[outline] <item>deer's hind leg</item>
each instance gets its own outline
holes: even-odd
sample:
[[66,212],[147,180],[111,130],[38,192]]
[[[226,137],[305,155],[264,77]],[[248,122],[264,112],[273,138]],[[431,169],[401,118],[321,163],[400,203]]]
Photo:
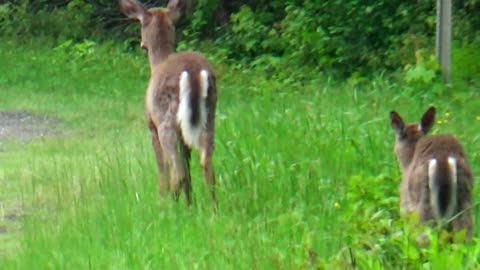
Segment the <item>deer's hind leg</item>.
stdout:
[[149,123],[148,123],[152,138],[152,146],[154,150],[159,171],[159,191],[161,195],[167,194],[169,190],[168,177],[169,172],[166,160],[164,158],[163,150],[161,146],[157,128],[154,122],[149,119]]
[[472,211],[468,205],[467,207],[462,210],[463,212],[458,214],[460,215],[453,220],[452,219],[451,226],[454,232],[458,232],[464,230],[466,230],[466,240],[470,240],[472,238],[473,234],[473,218]]
[[472,187],[471,184],[474,181],[472,180],[468,183],[462,183],[458,187],[457,206],[457,213],[454,215],[458,215],[451,221],[451,226],[454,232],[458,232],[464,229],[466,230],[466,239],[469,240],[473,237],[473,214],[472,205],[473,207],[471,192]]
[[217,202],[215,190],[215,186],[216,182],[215,173],[212,161],[213,154],[215,146],[214,138],[215,134],[215,123],[216,101],[217,99],[215,82],[211,80],[211,87],[208,91],[208,95],[205,101],[207,108],[207,119],[205,127],[201,135],[199,144],[200,160],[207,189],[210,194],[213,205],[215,210],[217,209]]
[[184,163],[185,173],[185,177],[182,183],[183,189],[185,193],[186,199],[188,205],[191,205],[192,201],[192,190],[191,179],[190,168],[191,150],[183,141],[179,141],[179,151],[182,159]]
[[199,148],[201,165],[203,172],[203,174],[208,192],[210,193],[211,199],[215,209],[217,208],[217,202],[215,190],[215,186],[216,182],[215,173],[212,161],[212,159],[214,148],[214,136],[213,132],[209,132],[208,127],[208,122],[207,124],[207,131],[203,133],[201,139]]
[[[166,159],[170,167],[170,189],[173,195],[174,199],[178,201],[178,200],[182,187],[190,183],[190,176],[188,168],[188,157],[181,148],[181,146],[183,143],[175,126],[164,126],[159,128],[159,134],[161,146]],[[187,195],[187,203],[190,203],[190,191]]]

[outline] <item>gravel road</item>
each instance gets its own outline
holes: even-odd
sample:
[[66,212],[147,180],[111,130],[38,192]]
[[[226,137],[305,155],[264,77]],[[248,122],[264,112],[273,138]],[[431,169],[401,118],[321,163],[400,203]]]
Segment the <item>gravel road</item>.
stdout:
[[56,118],[44,115],[30,113],[23,111],[0,111],[0,156],[0,185],[0,241],[6,244],[0,244],[0,256],[8,254],[9,248],[8,242],[15,242],[18,237],[17,233],[20,225],[20,221],[23,216],[23,205],[18,195],[10,192],[8,187],[14,183],[15,179],[2,179],[2,166],[1,161],[4,155],[8,155],[8,150],[5,146],[10,143],[27,143],[35,139],[46,136],[59,136],[65,134],[60,127],[62,121]]
[[51,135],[58,135],[59,131],[56,127],[62,122],[58,119],[44,115],[40,115],[22,111],[0,111],[0,144],[2,141],[9,140],[23,142],[27,142],[36,138]]

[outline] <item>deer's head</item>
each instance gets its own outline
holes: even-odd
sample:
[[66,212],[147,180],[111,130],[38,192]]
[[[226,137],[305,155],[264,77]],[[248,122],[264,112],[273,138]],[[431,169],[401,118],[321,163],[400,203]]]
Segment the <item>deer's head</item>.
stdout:
[[142,4],[136,0],[120,0],[120,6],[122,11],[127,17],[138,20],[141,25],[141,47],[147,50],[150,55],[167,55],[175,50],[175,24],[180,15],[180,10],[181,0],[170,0],[166,8],[154,8],[148,9]]
[[396,134],[395,151],[398,159],[403,170],[405,170],[412,159],[417,142],[430,131],[434,123],[435,117],[435,107],[430,107],[424,114],[421,119],[419,123],[405,124],[401,116],[397,112],[393,111],[390,114],[391,125],[394,130]]

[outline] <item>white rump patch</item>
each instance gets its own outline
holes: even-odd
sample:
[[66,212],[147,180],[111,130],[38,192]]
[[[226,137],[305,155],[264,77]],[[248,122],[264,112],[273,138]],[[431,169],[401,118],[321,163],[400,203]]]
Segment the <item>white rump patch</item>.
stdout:
[[179,85],[179,107],[177,113],[177,122],[180,126],[184,141],[189,147],[198,146],[199,144],[200,136],[206,124],[206,108],[204,99],[207,97],[208,85],[208,73],[205,69],[200,72],[200,88],[201,94],[199,102],[199,122],[196,126],[191,124],[191,120],[192,110],[190,106],[190,94],[192,90],[189,79],[189,74],[187,71],[183,71],[180,76]]
[[452,178],[452,182],[456,184],[457,182],[457,172],[456,159],[453,157],[448,157],[448,163]]
[[447,210],[447,217],[452,217],[455,213],[455,209],[457,205],[457,168],[456,159],[453,157],[448,157],[448,164],[450,173],[451,187],[452,188],[451,193],[450,202],[449,206]]
[[181,74],[180,79],[180,96],[185,96],[186,93],[190,91],[190,86],[188,78],[189,75],[187,71],[183,71]]
[[435,182],[435,178],[437,169],[437,160],[435,159],[431,159],[428,166],[428,181],[430,192],[430,204],[431,204],[434,215],[438,218],[440,217],[440,211],[438,203],[438,191],[439,193],[438,186]]
[[[456,159],[452,157],[448,157],[448,166],[449,174],[448,178],[451,182],[450,181],[450,186],[451,190],[449,191],[450,196],[447,209],[444,217],[448,218],[452,217],[455,211],[456,206],[457,194],[457,172]],[[436,217],[439,218],[441,217],[440,212],[440,208],[438,204],[439,200],[439,187],[437,182],[436,184],[437,164],[437,159],[432,159],[429,163],[428,169],[428,173],[430,193],[430,200],[433,212]]]
[[434,188],[434,179],[436,171],[437,165],[437,160],[435,159],[431,159],[429,163],[428,170],[429,185],[430,189]]
[[208,94],[208,71],[206,70],[202,70],[200,73],[200,77],[201,93],[201,97],[203,98],[207,98]]
[[188,120],[191,113],[188,100],[189,100],[190,85],[188,77],[189,76],[187,71],[183,71],[181,74],[179,82],[179,101],[180,101],[178,110],[177,115],[177,122],[178,124],[182,124],[183,120]]

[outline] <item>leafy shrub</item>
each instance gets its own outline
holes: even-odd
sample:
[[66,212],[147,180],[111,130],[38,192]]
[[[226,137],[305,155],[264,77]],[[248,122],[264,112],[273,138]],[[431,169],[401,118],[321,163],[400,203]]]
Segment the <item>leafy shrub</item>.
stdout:
[[[249,29],[255,29],[248,38],[249,42],[248,50],[255,46],[260,53],[268,53],[273,51],[285,56],[291,61],[318,66],[322,69],[335,69],[347,74],[360,70],[367,71],[382,68],[391,68],[396,69],[414,59],[414,52],[419,49],[425,47],[433,33],[435,12],[433,3],[429,1],[421,1],[417,5],[392,3],[385,1],[373,3],[369,1],[324,1],[320,3],[315,0],[308,0],[301,3],[289,1],[284,10],[285,16],[278,22],[273,22],[270,26],[258,24],[251,14],[242,9],[232,16],[232,29],[234,34],[238,35],[238,28],[250,23],[256,25]],[[257,30],[262,30],[265,34],[271,28],[269,36],[256,34]]]
[[252,10],[247,6],[243,6],[238,13],[231,15],[232,25],[232,30],[233,34],[231,43],[235,50],[244,52],[248,55],[253,56],[261,54],[265,52],[268,47],[266,42],[268,39],[268,31],[267,26],[263,25],[257,18]]
[[[468,247],[464,246],[465,231],[460,232],[453,235],[444,231],[428,227],[414,226],[418,221],[418,215],[413,215],[400,219],[399,212],[398,189],[395,185],[391,185],[391,181],[399,181],[383,175],[375,177],[371,176],[354,175],[349,179],[346,192],[346,197],[342,204],[348,210],[344,212],[344,235],[363,235],[363,237],[350,238],[337,257],[326,263],[331,268],[337,268],[341,265],[351,265],[356,266],[360,269],[397,269],[400,265],[408,268],[419,269],[420,266],[431,265],[431,269],[440,269],[444,265],[453,265],[453,269],[471,269],[466,266],[477,268],[478,263],[474,260],[468,260]],[[417,243],[416,239],[422,233],[428,236],[429,244],[422,246]]]
[[71,40],[67,40],[55,48],[54,47],[54,51],[60,52],[69,55],[67,56],[72,56],[75,58],[83,58],[87,57],[95,52],[96,43],[92,41],[86,40],[83,42],[79,43],[75,43]]
[[[356,0],[352,1],[330,0],[326,1],[312,0],[269,0],[254,1],[250,0],[235,1],[217,0],[191,0],[189,5],[177,28],[183,37],[178,40],[189,42],[197,48],[201,42],[213,40],[216,47],[220,47],[227,57],[241,63],[252,63],[257,66],[262,62],[274,73],[286,67],[302,68],[308,66],[310,70],[321,71],[332,70],[341,75],[352,76],[362,76],[376,70],[397,70],[417,62],[415,52],[422,50],[432,50],[434,42],[436,9],[434,1],[427,0],[413,1],[378,1]],[[40,35],[50,36],[62,42],[71,39],[77,41],[88,39],[116,39],[132,43],[138,39],[138,25],[132,23],[121,14],[116,1],[106,0],[41,0],[37,1],[23,0],[7,0],[0,3],[0,25],[3,35],[7,35],[28,38]],[[454,1],[454,37],[467,44],[480,41],[480,16],[475,16],[480,10],[480,2],[476,0]],[[423,77],[432,75],[417,64],[408,68],[413,75],[423,73]],[[148,6],[164,6],[167,0],[145,1]],[[277,61],[280,57],[284,61]]]
[[70,1],[67,5],[61,8],[51,8],[53,9],[42,8],[36,9],[37,3],[33,4],[29,0],[25,0],[16,5],[9,3],[3,4],[0,13],[0,23],[4,30],[4,34],[15,35],[18,37],[45,36],[52,36],[55,38],[79,38],[85,36],[90,26],[90,17],[93,11],[93,7],[85,1],[79,0]]
[[405,81],[408,83],[419,83],[428,84],[434,82],[437,75],[440,70],[440,68],[437,63],[437,60],[435,56],[426,52],[426,50],[419,50],[415,52],[416,58],[416,62],[414,65],[410,64],[407,64],[404,69],[405,71]]
[[462,80],[473,83],[480,83],[480,54],[478,53],[480,50],[480,38],[479,40],[471,43],[463,42],[454,47],[452,58],[452,67],[453,71],[452,73],[453,79]]

